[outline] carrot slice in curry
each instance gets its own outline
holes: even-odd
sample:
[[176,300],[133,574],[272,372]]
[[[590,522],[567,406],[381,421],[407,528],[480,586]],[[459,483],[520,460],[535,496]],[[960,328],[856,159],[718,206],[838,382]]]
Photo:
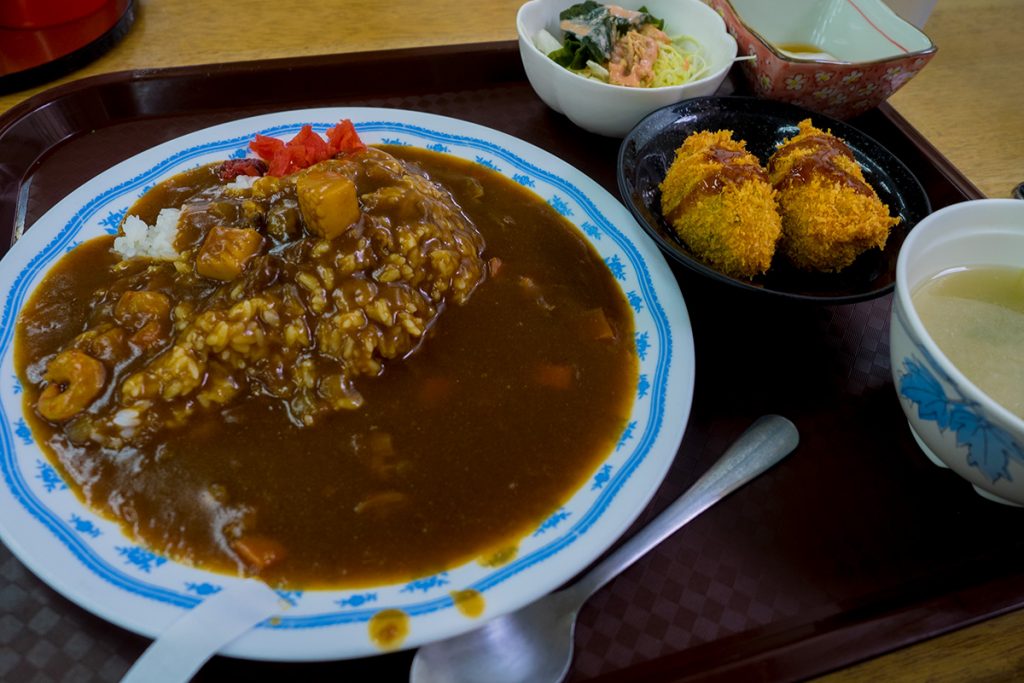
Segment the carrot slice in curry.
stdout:
[[418,393],[418,397],[422,403],[431,406],[436,406],[447,400],[453,393],[454,386],[451,378],[444,376],[432,376],[426,378],[421,382]]
[[263,570],[273,564],[282,560],[287,554],[285,547],[275,539],[262,535],[252,534],[241,537],[231,543],[232,548],[246,564],[259,571]]
[[556,389],[564,390],[571,388],[574,377],[574,372],[572,366],[561,364],[543,363],[536,368],[535,375],[535,379],[540,385]]
[[491,277],[497,276],[500,271],[502,267],[503,263],[501,259],[497,257],[492,257],[487,262],[489,273]]
[[360,514],[367,512],[371,512],[386,513],[392,511],[396,505],[405,503],[408,499],[407,495],[398,491],[388,490],[370,495],[355,505],[353,509],[355,513]]
[[585,312],[582,317],[583,329],[592,339],[599,340],[614,340],[615,334],[602,308],[595,308]]

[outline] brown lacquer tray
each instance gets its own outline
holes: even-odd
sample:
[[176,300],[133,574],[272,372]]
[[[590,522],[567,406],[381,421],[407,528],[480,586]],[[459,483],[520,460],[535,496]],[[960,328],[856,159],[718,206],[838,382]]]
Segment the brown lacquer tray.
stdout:
[[[699,518],[594,596],[580,616],[572,680],[795,680],[811,676],[1024,605],[1024,511],[985,501],[957,476],[931,465],[916,447],[900,410],[890,375],[888,344],[890,296],[842,307],[751,298],[679,269],[677,276],[693,322],[697,363],[695,404],[679,454],[661,489],[637,524],[644,523],[687,487],[752,420],[766,412],[790,417],[801,431],[801,446],[787,461]],[[617,194],[615,164],[619,141],[586,134],[542,104],[527,84],[513,42],[122,73],[90,78],[45,92],[10,110],[0,122],[0,242],[28,226],[70,190],[115,163],[158,143],[219,122],[269,111],[318,106],[357,105],[411,109],[466,119],[527,140],[563,158]],[[47,588],[0,546],[0,680],[117,681],[149,642],[102,621]],[[851,122],[904,160],[925,187],[934,209],[981,194],[893,110],[884,106]],[[195,680],[404,680],[412,654],[404,652],[355,661],[279,665],[214,658]]]

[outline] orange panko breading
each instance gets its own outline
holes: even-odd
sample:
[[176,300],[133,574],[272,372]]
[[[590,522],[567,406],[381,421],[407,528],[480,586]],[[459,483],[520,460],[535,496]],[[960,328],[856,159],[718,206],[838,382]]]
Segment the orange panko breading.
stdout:
[[799,133],[781,145],[768,162],[769,174],[772,185],[777,190],[783,229],[779,250],[797,267],[808,270],[838,271],[852,264],[859,255],[869,249],[884,247],[891,229],[900,219],[890,217],[888,206],[882,203],[872,187],[866,182],[861,168],[844,142],[828,132],[814,127],[809,118],[799,123]]
[[758,159],[746,150],[744,141],[735,141],[730,130],[695,132],[684,141],[660,186],[662,213],[694,256],[725,274],[749,279],[765,272],[770,266],[781,231],[781,223],[775,204],[775,194]]

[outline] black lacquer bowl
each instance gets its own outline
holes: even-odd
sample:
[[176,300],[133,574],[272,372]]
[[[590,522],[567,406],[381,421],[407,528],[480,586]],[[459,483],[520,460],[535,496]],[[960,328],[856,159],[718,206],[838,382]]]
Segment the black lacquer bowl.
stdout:
[[[764,295],[823,303],[852,303],[884,295],[894,288],[897,257],[905,236],[931,210],[926,191],[905,164],[879,143],[851,125],[790,104],[748,97],[705,97],[688,100],[657,110],[641,121],[624,139],[619,151],[617,177],[623,201],[641,225],[668,255],[689,269],[723,283]],[[695,258],[661,214],[659,186],[674,158],[676,150],[690,134],[702,130],[732,129],[734,138],[745,140],[747,149],[765,164],[778,145],[798,132],[798,122],[809,117],[814,125],[843,139],[864,171],[864,176],[893,215],[902,220],[892,229],[884,249],[870,249],[839,273],[810,273],[794,268],[778,255],[767,273],[752,280],[730,277]]]

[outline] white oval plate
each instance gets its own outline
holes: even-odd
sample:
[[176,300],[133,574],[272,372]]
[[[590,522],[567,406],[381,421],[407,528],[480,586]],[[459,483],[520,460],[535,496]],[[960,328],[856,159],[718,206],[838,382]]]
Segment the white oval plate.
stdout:
[[40,578],[75,603],[124,628],[154,638],[196,604],[239,579],[189,567],[151,553],[125,536],[116,524],[85,508],[50,464],[27,429],[13,358],[13,338],[18,311],[52,264],[77,243],[115,230],[128,207],[155,183],[198,164],[247,155],[247,144],[256,133],[289,139],[307,122],[320,134],[343,118],[351,118],[364,142],[414,145],[477,161],[530,188],[576,225],[605,260],[632,307],[640,368],[632,414],[618,444],[573,498],[522,541],[515,561],[495,569],[471,563],[405,584],[351,590],[278,592],[290,608],[228,645],[221,654],[253,659],[295,661],[349,658],[380,653],[367,634],[370,617],[384,609],[400,609],[410,616],[405,648],[448,637],[480,625],[454,609],[451,590],[475,589],[484,595],[485,619],[511,611],[558,587],[593,561],[622,534],[650,500],[676,454],[690,413],[694,381],[694,356],[691,326],[678,286],[660,251],[614,197],[576,169],[541,149],[503,133],[459,120],[409,111],[367,108],[325,108],[276,113],[230,122],[182,136],[126,160],[84,184],[47,212],[4,257],[0,271],[0,296],[4,298],[0,332],[0,534],[9,548]]

